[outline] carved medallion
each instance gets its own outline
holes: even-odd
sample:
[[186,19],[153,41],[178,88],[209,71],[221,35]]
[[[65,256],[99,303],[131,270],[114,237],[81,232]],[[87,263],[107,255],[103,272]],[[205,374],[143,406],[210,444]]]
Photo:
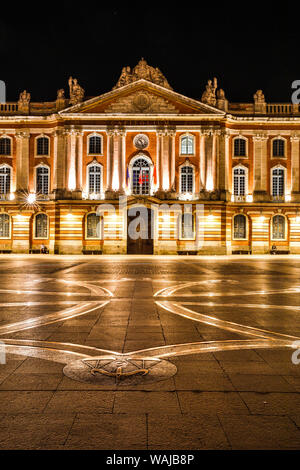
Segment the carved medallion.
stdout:
[[147,136],[143,134],[139,134],[135,136],[133,141],[134,145],[137,149],[142,150],[148,147],[149,143],[149,140]]
[[134,106],[140,111],[143,111],[147,109],[150,105],[150,99],[148,95],[144,93],[139,93],[134,97],[133,102]]

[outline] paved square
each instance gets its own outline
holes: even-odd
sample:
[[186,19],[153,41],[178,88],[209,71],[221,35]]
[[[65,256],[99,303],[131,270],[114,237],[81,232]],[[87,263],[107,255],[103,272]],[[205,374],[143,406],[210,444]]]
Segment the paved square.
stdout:
[[296,449],[300,449],[300,366],[292,363],[293,344],[300,336],[299,310],[300,288],[300,257],[249,257],[55,256],[34,256],[10,255],[0,257],[0,349],[1,354],[0,375],[0,449]]

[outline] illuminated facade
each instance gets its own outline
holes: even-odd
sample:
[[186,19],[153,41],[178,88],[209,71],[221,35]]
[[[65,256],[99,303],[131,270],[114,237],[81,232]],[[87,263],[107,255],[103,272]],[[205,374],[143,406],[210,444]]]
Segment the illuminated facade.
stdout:
[[[51,253],[141,253],[172,254],[189,252],[201,254],[230,254],[234,252],[269,253],[274,245],[280,250],[300,254],[300,183],[299,164],[300,110],[297,104],[268,104],[261,90],[255,93],[253,103],[229,103],[223,90],[218,89],[216,79],[208,82],[200,100],[191,99],[175,92],[159,69],[151,67],[142,59],[135,68],[124,67],[118,82],[112,91],[87,100],[76,79],[69,78],[69,98],[65,98],[64,90],[58,90],[56,102],[32,103],[28,92],[20,93],[19,102],[0,104],[0,251],[5,252],[36,252],[44,244]],[[137,208],[144,204],[152,218],[149,227],[150,240],[129,240],[127,228],[132,217],[128,215],[128,208]],[[182,216],[179,209],[189,204],[190,216]],[[108,203],[116,207],[115,215],[106,210]],[[119,205],[119,196],[127,196],[127,204]],[[97,207],[103,207],[102,215],[96,214]],[[172,206],[168,212],[161,204]]]

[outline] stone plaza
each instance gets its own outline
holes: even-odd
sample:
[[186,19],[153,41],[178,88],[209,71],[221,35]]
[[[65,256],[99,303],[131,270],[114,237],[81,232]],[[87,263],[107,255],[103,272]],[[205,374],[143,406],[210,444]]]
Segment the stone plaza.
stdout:
[[300,449],[300,368],[296,347],[300,337],[299,315],[300,281],[299,256],[145,256],[95,256],[15,255],[0,256],[0,449],[154,449],[158,450],[203,449]]

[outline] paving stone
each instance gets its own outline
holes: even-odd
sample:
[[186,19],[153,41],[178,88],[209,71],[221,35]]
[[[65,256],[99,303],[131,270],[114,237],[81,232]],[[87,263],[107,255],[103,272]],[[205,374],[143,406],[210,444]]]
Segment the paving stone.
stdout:
[[85,414],[79,413],[76,418],[65,445],[66,449],[120,450],[137,450],[146,449],[147,443],[146,415],[134,415],[116,414],[112,415],[96,414]]
[[77,391],[56,391],[47,405],[45,411],[49,413],[81,412],[90,413],[96,412],[99,413],[111,413],[113,408],[114,394],[113,392],[99,391]]
[[298,450],[300,446],[300,432],[290,418],[279,416],[249,416],[244,415],[236,416],[222,416],[221,414],[220,418],[223,428],[233,449],[238,449],[242,450],[251,449],[262,449],[266,450],[270,449],[277,450],[281,449],[290,450]]
[[75,414],[42,414],[38,413],[36,414],[22,414],[5,416],[1,421],[0,444],[0,449],[17,449],[21,450],[30,449],[53,449],[59,446],[63,447],[75,418]]
[[292,414],[297,413],[297,410],[300,410],[300,394],[294,393],[242,393],[240,394],[252,414],[273,415],[288,415]]
[[181,409],[183,413],[191,414],[210,415],[216,415],[217,413],[230,414],[249,414],[249,410],[237,392],[199,392],[179,391],[178,396]]
[[230,446],[218,419],[216,416],[208,419],[205,417],[181,415],[182,416],[161,415],[157,416],[151,415],[148,419],[148,443],[149,449],[162,450],[169,449],[186,450],[184,449],[193,450],[216,449],[221,450],[230,449]]
[[181,413],[178,401],[177,394],[174,392],[159,392],[153,391],[149,392],[143,391],[135,391],[125,392],[116,392],[115,395],[114,410],[113,408],[114,413],[122,413],[139,414],[152,413],[159,414],[164,413],[173,414],[177,414]]

